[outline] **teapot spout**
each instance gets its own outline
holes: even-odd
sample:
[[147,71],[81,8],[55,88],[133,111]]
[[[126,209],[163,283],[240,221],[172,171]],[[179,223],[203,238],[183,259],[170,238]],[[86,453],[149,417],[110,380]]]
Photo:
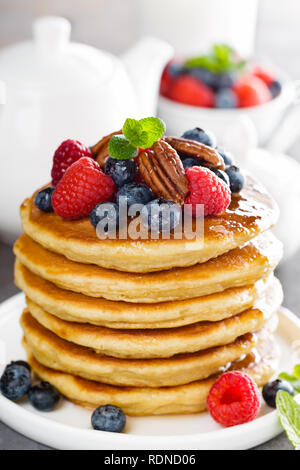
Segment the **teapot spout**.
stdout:
[[152,37],[144,37],[130,49],[123,54],[122,59],[130,77],[136,94],[140,117],[153,116],[156,114],[158,96],[160,80],[163,69],[166,64],[174,55],[174,51],[171,45],[159,39]]

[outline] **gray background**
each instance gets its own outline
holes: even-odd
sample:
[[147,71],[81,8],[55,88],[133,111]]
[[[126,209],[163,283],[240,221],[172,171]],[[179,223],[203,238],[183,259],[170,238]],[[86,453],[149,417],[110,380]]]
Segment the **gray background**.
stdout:
[[[115,53],[120,53],[136,39],[140,33],[136,19],[136,0],[10,0],[0,0],[0,48],[11,43],[29,38],[31,34],[31,23],[36,16],[44,14],[53,14],[66,16],[72,23],[72,36],[74,40],[91,44],[111,51]],[[284,69],[293,78],[300,78],[300,62],[299,58],[300,44],[299,28],[300,24],[300,0],[260,0],[256,46],[256,53],[260,56],[269,58],[280,67]],[[283,285],[285,293],[285,305],[300,317],[298,285],[300,270],[300,251],[294,258],[283,264],[278,268],[277,273]],[[13,257],[10,246],[3,244],[0,239],[0,301],[4,300],[18,291],[13,283]],[[42,450],[46,447],[23,437],[0,422],[0,449],[23,449]],[[258,447],[257,450],[289,450],[293,448],[283,433],[277,438]],[[293,146],[290,153],[293,157],[300,161],[300,141]],[[295,236],[300,236],[296,231]]]

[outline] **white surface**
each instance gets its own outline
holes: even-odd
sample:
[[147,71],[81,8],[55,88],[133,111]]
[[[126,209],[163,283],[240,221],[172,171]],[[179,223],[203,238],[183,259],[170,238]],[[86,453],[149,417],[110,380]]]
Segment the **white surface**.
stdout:
[[[62,400],[58,409],[49,413],[42,413],[35,410],[24,400],[22,404],[16,404],[0,395],[0,419],[14,429],[30,438],[49,446],[60,449],[165,449],[246,449],[264,442],[274,437],[281,432],[276,412],[263,404],[259,417],[253,422],[230,428],[222,428],[212,420],[208,413],[189,415],[135,418],[129,417],[125,432],[121,434],[108,433],[92,430],[90,423],[91,411]],[[21,293],[2,304],[0,308],[0,344],[2,348],[1,368],[9,361],[25,358],[25,354],[20,343],[22,333],[18,321],[22,309],[24,305],[24,298]],[[281,352],[280,370],[291,370],[293,358],[297,351],[293,351],[293,345],[299,343],[300,333],[300,320],[284,308],[280,316],[280,322],[277,337]]]
[[[173,54],[173,49],[165,42],[151,38],[145,38],[129,51],[130,58],[124,65],[121,60],[108,53],[86,45],[69,41],[70,26],[67,20],[57,17],[45,17],[34,22],[34,39],[16,44],[0,51],[0,81],[6,84],[6,100],[4,105],[4,84],[0,85],[0,157],[1,161],[0,184],[1,231],[16,234],[20,231],[18,208],[24,198],[30,194],[37,188],[49,181],[53,154],[62,141],[69,138],[79,140],[88,146],[94,144],[104,135],[121,128],[127,117],[137,118],[146,115],[155,115],[160,77],[163,67]],[[10,191],[12,183],[15,191]]]

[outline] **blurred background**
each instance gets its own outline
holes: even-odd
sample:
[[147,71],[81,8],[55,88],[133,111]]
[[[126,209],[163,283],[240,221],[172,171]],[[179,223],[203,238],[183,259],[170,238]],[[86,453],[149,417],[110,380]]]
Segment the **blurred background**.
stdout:
[[[300,41],[300,0],[56,0],[0,0],[0,291],[0,302],[18,291],[13,283],[13,257],[10,246],[21,229],[18,216],[18,207],[24,198],[49,179],[53,151],[65,137],[83,139],[89,146],[104,134],[119,128],[125,117],[158,113],[167,123],[169,133],[179,133],[192,126],[211,127],[221,144],[226,144],[235,155],[238,164],[256,173],[273,194],[281,207],[281,217],[276,232],[285,244],[285,257],[277,273],[283,284],[285,295],[285,305],[300,316],[298,279],[300,275],[300,209],[300,121],[299,117]],[[280,81],[282,92],[268,103],[243,110],[218,110],[178,104],[161,97],[157,106],[160,77],[164,67],[174,54],[182,58],[205,52],[215,42],[231,44],[243,59],[253,58],[260,63],[274,66],[274,77]],[[68,23],[62,23],[54,33],[40,26],[35,30],[38,56],[34,56],[32,43],[23,43],[32,39],[33,22],[39,17],[48,15],[62,16],[70,21],[72,41],[89,45],[126,59],[124,67],[109,55],[90,50],[74,47],[68,60],[55,63],[51,54],[53,47],[59,49],[68,38]],[[15,446],[35,449],[34,445],[6,428],[5,448],[9,448],[9,441]],[[165,42],[145,43],[125,54],[141,37],[151,35]],[[290,448],[286,440],[274,444],[275,448]],[[261,127],[268,124],[270,128],[261,134]],[[226,123],[226,136],[222,131]]]

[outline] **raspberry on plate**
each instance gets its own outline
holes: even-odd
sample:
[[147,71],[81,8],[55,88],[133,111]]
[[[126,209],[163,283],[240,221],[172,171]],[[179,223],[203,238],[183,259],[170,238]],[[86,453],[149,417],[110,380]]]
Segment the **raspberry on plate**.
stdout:
[[51,170],[52,183],[55,187],[60,180],[67,169],[69,167],[76,161],[83,157],[91,157],[92,159],[92,154],[89,148],[84,145],[78,141],[68,139],[63,142],[54,153],[52,171]]
[[86,157],[82,157],[68,168],[60,181],[56,187],[52,197],[52,205],[55,212],[62,217],[70,220],[88,216],[95,205],[101,202],[105,202],[113,199],[116,187],[112,179],[101,170],[97,162],[90,158]]
[[207,407],[213,419],[223,426],[227,427],[242,424],[251,421],[257,417],[260,407],[260,400],[257,386],[251,377],[245,373],[238,371],[231,371],[222,374],[212,387],[207,398]]
[[[231,199],[231,194],[228,185],[209,169],[205,167],[196,166],[185,169],[186,175],[189,181],[189,193],[185,200],[185,204],[192,204],[192,215],[195,216],[197,215],[196,209],[198,204],[204,204],[204,216],[211,215],[216,215],[224,211],[229,206]],[[187,207],[186,210],[190,210]]]
[[236,94],[238,102],[238,107],[250,107],[262,104],[267,102],[271,100],[272,96],[270,91],[267,85],[259,78],[255,76],[246,76],[237,81],[233,89]]
[[195,106],[210,107],[214,107],[214,94],[212,90],[204,84],[200,82],[195,78],[187,75],[183,75],[178,78],[173,84],[169,93],[170,98],[176,101],[181,103]]

